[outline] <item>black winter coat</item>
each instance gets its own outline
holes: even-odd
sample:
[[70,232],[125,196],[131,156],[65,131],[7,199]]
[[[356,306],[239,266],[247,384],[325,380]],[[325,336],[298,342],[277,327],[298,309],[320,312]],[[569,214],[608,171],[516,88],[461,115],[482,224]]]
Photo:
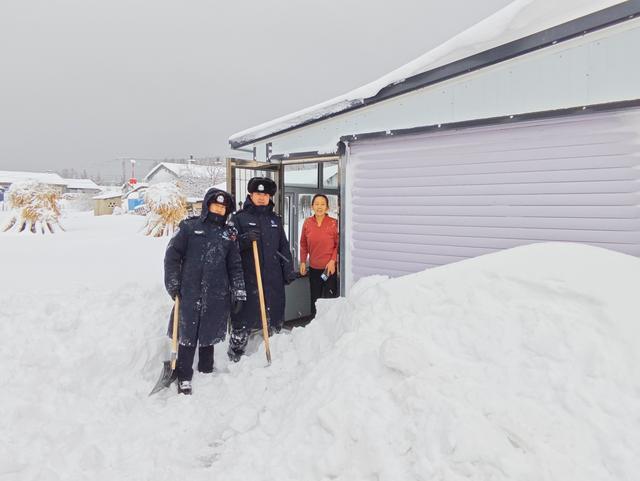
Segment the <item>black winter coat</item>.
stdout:
[[[208,346],[224,340],[231,309],[230,291],[245,291],[241,261],[235,239],[235,231],[224,224],[225,219],[221,216],[210,215],[204,206],[200,217],[192,217],[181,222],[178,231],[170,241],[165,254],[165,286],[170,295],[180,294],[179,344],[187,346],[195,346],[198,341],[201,346]],[[208,205],[206,196],[202,206]],[[168,333],[172,334],[171,320]]]
[[246,237],[246,233],[251,230],[260,230],[260,239],[257,241],[267,315],[270,325],[277,329],[281,328],[284,321],[285,301],[285,285],[293,281],[296,277],[294,272],[289,242],[285,233],[281,217],[273,212],[274,203],[270,202],[269,206],[255,206],[248,195],[242,209],[232,216],[228,224],[237,230],[238,240],[247,294],[247,300],[244,304],[242,310],[236,314],[232,314],[232,324],[235,329],[261,329],[262,325],[252,243]]

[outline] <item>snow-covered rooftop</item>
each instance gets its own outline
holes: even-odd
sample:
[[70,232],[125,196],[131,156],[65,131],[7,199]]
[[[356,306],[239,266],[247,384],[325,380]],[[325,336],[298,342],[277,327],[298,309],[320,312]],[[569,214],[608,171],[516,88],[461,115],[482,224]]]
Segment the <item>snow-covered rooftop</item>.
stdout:
[[123,196],[121,192],[113,191],[108,191],[110,192],[105,192],[98,195],[91,197],[96,200],[101,200],[114,198]]
[[145,176],[144,180],[146,181],[156,173],[160,169],[164,168],[175,174],[178,177],[182,177],[186,176],[207,178],[212,176],[212,169],[216,169],[216,166],[203,165],[191,163],[186,164],[163,162],[156,166]]
[[63,179],[69,189],[93,189],[99,192],[100,188],[94,181],[90,179]]
[[35,180],[42,183],[53,185],[67,185],[67,180],[64,179],[59,175],[55,173],[43,172],[33,172],[11,171],[0,171],[0,183],[11,183],[29,180]]
[[385,87],[402,83],[407,79],[434,69],[491,49],[624,2],[620,0],[517,0],[482,21],[407,64],[372,82],[338,97],[233,134],[228,140],[234,148],[264,137],[339,113],[364,103],[366,99],[374,97]]

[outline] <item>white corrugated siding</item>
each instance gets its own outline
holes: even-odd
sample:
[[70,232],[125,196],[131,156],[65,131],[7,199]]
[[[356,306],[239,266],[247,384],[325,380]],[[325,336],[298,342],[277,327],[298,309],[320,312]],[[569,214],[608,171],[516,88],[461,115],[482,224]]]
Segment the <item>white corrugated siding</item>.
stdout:
[[413,135],[390,136],[383,139],[356,141],[351,144],[347,167],[347,285],[364,276],[374,274],[401,275],[507,248],[540,241],[582,242],[638,256],[640,251],[640,109],[620,111],[558,119]]

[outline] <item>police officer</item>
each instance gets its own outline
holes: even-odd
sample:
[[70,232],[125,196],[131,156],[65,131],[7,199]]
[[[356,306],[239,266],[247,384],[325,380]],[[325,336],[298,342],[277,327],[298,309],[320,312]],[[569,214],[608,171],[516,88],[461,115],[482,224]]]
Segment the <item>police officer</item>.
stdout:
[[297,277],[294,271],[289,242],[285,234],[281,217],[273,212],[274,204],[272,199],[278,188],[273,180],[263,177],[253,177],[248,184],[248,195],[242,209],[232,216],[229,222],[237,231],[237,235],[247,293],[247,299],[240,310],[232,314],[231,319],[232,330],[228,353],[230,360],[237,362],[244,353],[250,331],[261,329],[262,323],[252,242],[257,241],[264,294],[270,334],[274,331],[279,333],[284,321],[285,299],[285,284],[289,284]]
[[[167,247],[164,261],[166,289],[172,298],[180,295],[179,345],[177,362],[178,392],[191,395],[192,389],[191,384],[196,346],[199,345],[198,371],[205,373],[213,372],[214,344],[224,340],[231,309],[240,309],[246,295],[241,260],[238,250],[234,229],[225,224],[233,206],[232,197],[226,192],[213,188],[205,194],[201,215],[184,220]],[[173,331],[170,323],[169,334]]]

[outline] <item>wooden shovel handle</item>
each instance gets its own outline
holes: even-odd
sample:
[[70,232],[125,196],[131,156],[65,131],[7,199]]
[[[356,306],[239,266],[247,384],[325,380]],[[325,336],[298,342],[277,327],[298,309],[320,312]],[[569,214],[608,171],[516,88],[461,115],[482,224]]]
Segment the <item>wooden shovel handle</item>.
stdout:
[[267,318],[261,274],[257,243],[254,239],[252,243],[258,289],[263,335],[267,360],[270,365],[271,363],[271,356],[269,342],[269,338]]
[[179,318],[179,313],[180,301],[178,296],[176,295],[174,308],[173,319],[172,341],[171,360],[171,367],[172,371],[175,370],[177,357],[178,330]]

